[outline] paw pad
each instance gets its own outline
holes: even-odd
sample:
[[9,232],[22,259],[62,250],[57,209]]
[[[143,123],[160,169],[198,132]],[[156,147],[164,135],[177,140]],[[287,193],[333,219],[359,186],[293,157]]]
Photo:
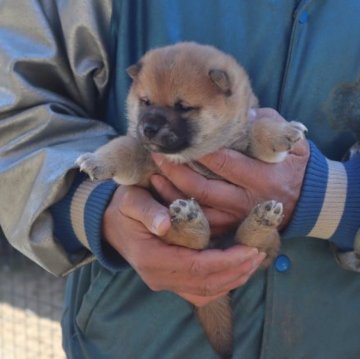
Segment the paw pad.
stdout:
[[177,200],[172,203],[169,208],[171,220],[174,223],[186,222],[190,222],[197,219],[199,216],[201,210],[198,204],[194,199],[189,199],[191,200]]
[[267,226],[278,226],[281,222],[284,216],[283,213],[283,207],[282,203],[273,200],[271,201],[264,202],[257,205],[254,210],[255,219],[259,224]]

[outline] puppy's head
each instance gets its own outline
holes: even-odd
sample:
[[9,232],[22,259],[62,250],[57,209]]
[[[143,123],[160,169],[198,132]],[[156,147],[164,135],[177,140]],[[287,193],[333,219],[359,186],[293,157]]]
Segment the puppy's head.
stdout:
[[231,57],[212,47],[191,43],[180,43],[178,44],[149,51],[137,64],[130,67],[128,72],[133,81],[127,101],[129,125],[128,133],[139,138],[148,150],[166,154],[169,159],[184,162],[195,160],[201,156],[214,151],[222,147],[227,147],[244,135],[249,107],[256,105],[256,99],[252,92],[248,77],[240,65]]

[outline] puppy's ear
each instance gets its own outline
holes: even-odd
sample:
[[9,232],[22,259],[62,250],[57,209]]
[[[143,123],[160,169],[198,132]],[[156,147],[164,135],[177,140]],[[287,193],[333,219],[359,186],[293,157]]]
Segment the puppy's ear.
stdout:
[[217,69],[211,69],[208,74],[211,79],[219,89],[223,92],[225,96],[231,96],[232,92],[231,89],[231,85],[229,77],[226,71]]
[[142,65],[139,61],[137,64],[131,65],[131,66],[127,68],[127,72],[130,77],[134,80],[136,79],[141,70],[142,66]]

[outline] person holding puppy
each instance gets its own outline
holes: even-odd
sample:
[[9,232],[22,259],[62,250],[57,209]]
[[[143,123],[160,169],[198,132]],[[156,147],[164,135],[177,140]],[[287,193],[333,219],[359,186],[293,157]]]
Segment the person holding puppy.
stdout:
[[[233,357],[256,358],[302,357],[357,358],[360,349],[355,333],[360,327],[357,317],[359,284],[356,236],[359,220],[358,156],[354,150],[350,160],[342,163],[342,156],[355,141],[358,117],[360,72],[356,35],[360,26],[356,16],[359,5],[355,0],[341,4],[333,0],[320,4],[314,1],[275,2],[271,1],[235,2],[205,1],[108,1],[94,2],[83,0],[76,2],[23,2],[22,6],[6,0],[2,5],[0,52],[1,73],[0,168],[0,224],[6,238],[19,250],[57,276],[69,273],[63,323],[64,346],[69,358],[116,358],[121,357],[160,358],[216,358],[185,299],[199,306],[231,291],[235,317]],[[303,141],[279,164],[265,164],[226,149],[201,159],[202,164],[226,180],[208,180],[184,166],[174,166],[159,156],[153,156],[163,175],[154,175],[151,181],[158,194],[156,198],[148,191],[137,187],[117,187],[112,181],[92,182],[79,172],[73,162],[81,153],[94,150],[126,129],[124,104],[129,84],[125,69],[151,48],[185,40],[209,43],[234,56],[247,69],[261,106],[277,109],[260,109],[248,115],[255,121],[263,116],[300,121],[308,127],[310,142]],[[184,195],[197,198],[209,220],[213,233],[226,233],[242,220],[256,202],[275,197],[284,204],[285,216],[281,254],[267,271],[256,271],[265,256],[256,250],[241,245],[222,250],[195,251],[167,245],[158,239],[171,226],[165,203]],[[333,26],[334,18],[347,26]],[[26,15],[27,22],[17,21]]]

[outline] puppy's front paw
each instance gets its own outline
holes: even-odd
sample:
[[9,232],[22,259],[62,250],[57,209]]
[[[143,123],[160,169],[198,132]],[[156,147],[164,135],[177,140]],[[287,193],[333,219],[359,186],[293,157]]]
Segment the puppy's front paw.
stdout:
[[108,179],[112,178],[114,174],[114,170],[103,161],[98,158],[95,153],[86,153],[77,158],[76,163],[79,167],[81,171],[87,173],[91,180],[99,180]]
[[281,222],[284,216],[283,213],[283,207],[282,203],[272,200],[273,201],[268,201],[258,204],[254,209],[252,213],[257,223],[263,226],[272,227],[277,227]]
[[301,122],[291,121],[284,126],[275,140],[273,144],[273,148],[274,152],[279,152],[288,151],[292,149],[292,148],[297,142],[305,137],[305,133],[308,131],[306,127]]

